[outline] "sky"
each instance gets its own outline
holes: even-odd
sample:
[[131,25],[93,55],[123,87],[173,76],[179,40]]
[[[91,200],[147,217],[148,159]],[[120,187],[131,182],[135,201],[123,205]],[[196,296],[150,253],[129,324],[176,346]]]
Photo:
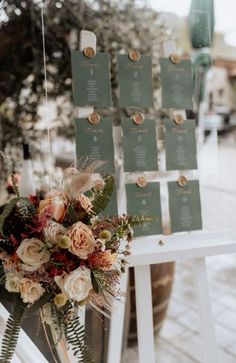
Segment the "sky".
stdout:
[[[236,13],[236,0],[215,0],[215,17],[216,19],[215,30],[225,33],[226,41],[231,45],[236,46],[236,19],[235,21]],[[175,13],[180,16],[188,16],[191,0],[149,0],[150,5],[157,11],[166,11]]]

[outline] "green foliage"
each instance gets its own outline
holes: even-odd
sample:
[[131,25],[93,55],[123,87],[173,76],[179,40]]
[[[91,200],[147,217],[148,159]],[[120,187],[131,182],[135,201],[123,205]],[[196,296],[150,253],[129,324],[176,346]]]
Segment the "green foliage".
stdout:
[[1,238],[0,241],[0,251],[4,251],[9,254],[14,250],[12,249],[14,249],[11,241],[7,238]]
[[[0,235],[5,236],[6,236],[9,228],[12,230],[12,222],[8,220],[12,212],[17,210],[17,213],[15,213],[15,220],[14,220],[16,224],[23,220],[24,220],[25,223],[32,218],[33,214],[34,214],[35,210],[34,206],[29,202],[28,198],[16,197],[11,200],[8,204],[6,204],[0,216]],[[3,245],[4,240],[1,240],[0,246],[4,249],[4,243]],[[5,243],[9,242],[6,239]],[[20,215],[20,219],[19,220],[18,215]]]
[[[45,7],[45,31],[48,89],[48,98],[56,102],[57,110],[56,120],[53,131],[54,136],[59,135],[70,139],[74,138],[74,126],[71,121],[73,116],[70,49],[78,49],[79,32],[84,29],[93,31],[97,37],[97,48],[99,52],[109,52],[111,59],[111,76],[113,103],[115,107],[108,110],[100,110],[106,115],[111,115],[117,124],[121,116],[126,117],[131,115],[134,110],[118,108],[117,65],[117,54],[127,52],[131,49],[137,49],[140,53],[153,55],[153,77],[155,90],[159,87],[159,71],[158,58],[161,52],[162,41],[171,37],[170,31],[166,25],[166,21],[160,17],[158,13],[148,6],[146,1],[128,0],[124,1],[114,0],[66,0],[50,1],[44,1]],[[36,140],[41,140],[45,134],[44,130],[37,128],[39,117],[38,107],[44,100],[44,88],[42,42],[42,34],[40,16],[40,1],[5,0],[1,2],[3,14],[6,13],[1,25],[0,40],[0,64],[4,64],[0,71],[1,86],[0,91],[0,149],[4,150],[14,160],[17,170],[19,163],[19,154],[18,150],[21,145],[23,136],[27,136],[32,142],[32,154],[39,153],[39,144]],[[159,116],[158,92],[154,92],[156,106],[151,112],[153,117]],[[74,44],[70,41],[73,34],[75,39]],[[12,73],[14,69],[14,76],[9,77]],[[44,151],[40,150],[40,155]]]
[[65,334],[67,341],[72,347],[73,352],[75,357],[78,359],[78,363],[94,363],[93,355],[89,346],[88,346],[84,327],[85,326],[81,325],[79,317],[75,317],[77,318],[72,319],[66,324],[65,329]]
[[4,288],[5,284],[5,274],[2,260],[0,260],[0,293],[2,297],[2,289]]
[[94,363],[93,354],[87,342],[87,338],[85,332],[84,326],[82,325],[78,316],[78,310],[76,306],[69,300],[64,307],[58,308],[55,304],[51,303],[51,309],[52,317],[56,331],[58,336],[59,341],[64,335],[69,345],[71,345],[74,356],[78,359],[78,363]]
[[12,211],[15,207],[18,202],[19,202],[20,198],[16,197],[18,198],[13,198],[4,208],[2,214],[0,216],[0,233],[3,237],[4,233],[3,229],[4,227],[4,223],[6,219],[7,218],[8,218]]
[[23,319],[23,318],[27,305],[23,303],[22,299],[18,296],[17,300],[13,307],[13,310],[8,319],[2,342],[2,347],[0,357],[0,363],[10,363],[15,351]]
[[110,176],[106,179],[106,183],[104,189],[98,193],[96,197],[93,202],[93,207],[89,215],[90,218],[98,215],[105,209],[111,197],[114,190],[114,178],[111,176]]
[[92,285],[95,292],[98,293],[100,292],[100,289],[99,282],[96,277],[96,272],[94,271],[92,271],[91,274]]

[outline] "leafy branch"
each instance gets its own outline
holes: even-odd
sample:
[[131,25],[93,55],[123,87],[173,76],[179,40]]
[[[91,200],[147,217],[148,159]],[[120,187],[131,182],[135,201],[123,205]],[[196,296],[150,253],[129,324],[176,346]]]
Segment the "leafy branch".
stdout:
[[104,189],[100,192],[98,193],[93,202],[93,207],[89,215],[90,218],[98,215],[106,208],[108,204],[114,190],[114,177],[110,176],[108,178],[107,176],[106,183]]

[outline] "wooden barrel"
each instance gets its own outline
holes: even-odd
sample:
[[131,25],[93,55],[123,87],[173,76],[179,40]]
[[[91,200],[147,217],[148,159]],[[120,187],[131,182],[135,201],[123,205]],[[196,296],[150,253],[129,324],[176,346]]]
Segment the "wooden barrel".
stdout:
[[[154,333],[158,333],[162,326],[167,311],[169,300],[171,294],[173,282],[175,266],[175,262],[169,262],[171,263],[166,263],[154,265],[151,265],[151,271],[152,293],[153,314],[154,328]],[[127,309],[129,309],[129,315],[130,315],[128,331],[128,345],[131,346],[137,343],[137,332],[136,311],[134,277],[134,270],[135,269],[131,268],[129,281],[130,285],[129,292],[130,295],[128,301]],[[144,295],[145,293],[145,286],[144,288]]]

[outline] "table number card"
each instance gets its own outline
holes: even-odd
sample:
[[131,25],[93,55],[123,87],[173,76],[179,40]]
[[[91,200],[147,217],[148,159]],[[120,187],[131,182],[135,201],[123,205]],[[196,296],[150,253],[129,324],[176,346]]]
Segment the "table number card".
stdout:
[[112,105],[111,95],[110,80],[109,61],[109,57],[107,53],[98,53],[92,58],[88,58],[81,52],[76,51],[72,51],[72,65],[73,87],[74,101],[75,105],[80,106],[85,106],[90,105],[98,107],[108,107]]
[[132,119],[122,119],[121,124],[122,124],[123,138],[124,162],[124,172],[158,171],[157,158],[157,152],[156,129],[155,120],[145,119],[143,123],[139,124],[135,124]]
[[160,58],[161,72],[161,76],[162,98],[162,107],[165,108],[188,109],[192,109],[193,107],[192,99],[193,91],[193,83],[191,62],[188,60],[183,60],[176,64],[167,58]]
[[130,60],[129,55],[118,55],[118,73],[119,95],[119,105],[122,107],[136,107],[147,108],[153,106],[153,92],[152,69],[152,64],[151,57],[146,55],[144,56],[140,56],[139,60],[135,61]]
[[173,120],[167,119],[164,121],[165,129],[166,157],[166,170],[190,170],[197,169],[196,145],[195,124],[195,120],[187,120],[180,124],[176,124]]
[[89,122],[87,118],[75,118],[76,130],[76,150],[77,158],[84,157],[88,157],[88,161],[91,162],[99,160],[106,162],[104,168],[107,172],[107,174],[114,174],[115,170],[114,165],[114,149],[112,131],[112,119],[108,118],[101,118],[97,124],[93,124]]
[[160,191],[160,184],[156,182],[151,182],[153,183],[148,183],[145,187],[141,188],[136,184],[126,184],[127,204],[127,211],[128,215],[147,215],[157,217],[159,220],[154,222],[145,224],[140,227],[135,227],[134,230],[135,236],[145,236],[149,235],[162,234],[162,218],[161,214]]
[[188,183],[184,186],[179,186],[177,182],[168,182],[169,200],[169,204],[171,227],[171,233],[178,232],[196,230],[202,229],[201,207],[199,187],[199,182],[196,180],[186,182]]

